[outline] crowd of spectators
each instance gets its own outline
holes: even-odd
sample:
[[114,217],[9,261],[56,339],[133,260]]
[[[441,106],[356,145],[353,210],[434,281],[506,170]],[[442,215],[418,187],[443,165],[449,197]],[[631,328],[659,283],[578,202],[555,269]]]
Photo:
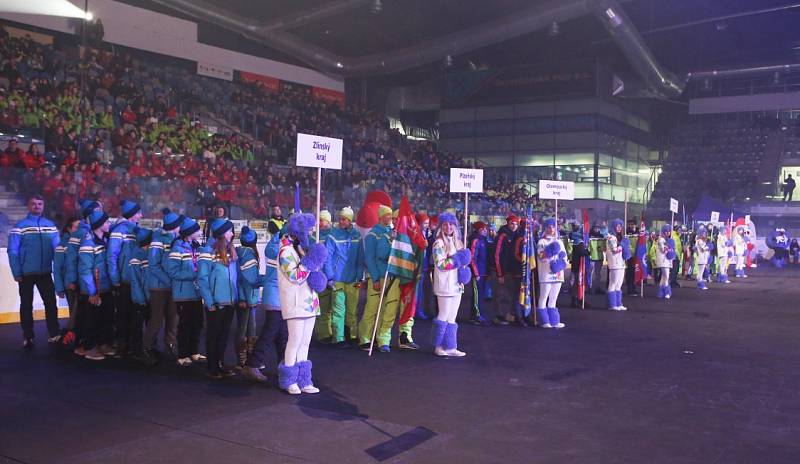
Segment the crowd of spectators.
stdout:
[[[311,207],[316,186],[315,169],[292,167],[297,132],[308,132],[345,139],[343,171],[324,171],[322,202],[332,210],[347,204],[359,206],[369,189],[385,189],[395,200],[406,194],[416,209],[436,211],[461,204],[462,196],[449,193],[449,167],[468,167],[459,156],[438,151],[432,142],[408,140],[389,128],[386,118],[369,110],[316,98],[307,87],[283,85],[276,91],[255,83],[221,81],[196,75],[179,67],[155,64],[125,54],[89,49],[89,58],[81,61],[76,47],[43,45],[27,37],[11,37],[0,27],[0,130],[9,141],[0,156],[0,181],[21,194],[42,191],[51,215],[59,218],[73,216],[78,198],[100,199],[113,215],[120,199],[129,198],[140,202],[151,215],[166,205],[200,217],[213,204],[227,205],[233,218],[264,218],[271,205],[292,206],[295,184],[300,184],[303,208]],[[502,185],[486,185],[486,194],[474,195],[471,210],[496,215],[522,210],[536,200],[522,188]],[[221,118],[224,122],[245,132],[202,124],[196,116],[201,110]],[[13,136],[35,141],[23,150]]]

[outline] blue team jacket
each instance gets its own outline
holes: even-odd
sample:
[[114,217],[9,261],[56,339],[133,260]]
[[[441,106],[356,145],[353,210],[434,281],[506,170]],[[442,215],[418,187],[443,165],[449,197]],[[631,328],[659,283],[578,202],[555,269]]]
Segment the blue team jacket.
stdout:
[[364,272],[364,256],[360,232],[352,227],[348,230],[334,228],[327,238],[325,243],[328,250],[328,257],[324,265],[323,269],[328,279],[335,282],[352,283],[363,280]]
[[148,267],[147,282],[149,290],[171,290],[171,280],[166,269],[170,248],[176,237],[173,233],[168,233],[160,229],[154,232],[148,254]]
[[117,286],[123,283],[130,283],[130,271],[129,264],[132,248],[136,246],[135,236],[133,230],[136,224],[128,220],[124,220],[112,226],[108,243],[108,266],[110,278],[113,285]]
[[204,306],[208,309],[215,305],[220,306],[226,306],[235,304],[238,300],[238,266],[236,261],[231,260],[227,266],[219,259],[214,255],[212,247],[204,247],[200,249],[200,254],[198,260],[198,275],[199,289],[203,302]]
[[134,303],[141,306],[147,306],[149,299],[149,289],[147,285],[147,275],[149,266],[147,257],[148,251],[136,245],[131,251],[131,256],[128,263],[130,271],[131,299]]
[[191,243],[181,239],[177,239],[172,245],[169,252],[166,269],[171,281],[172,295],[174,301],[191,301],[200,300],[200,296],[198,280],[198,264],[200,253],[200,249],[193,249]]
[[246,301],[250,307],[260,304],[261,294],[261,287],[263,287],[266,278],[265,274],[260,274],[259,264],[257,260],[254,250],[248,247],[242,246],[237,249],[238,263],[238,273],[239,301]]
[[29,275],[48,274],[53,273],[53,261],[55,252],[60,240],[58,230],[54,223],[48,219],[38,215],[28,214],[10,230],[8,238],[8,257],[13,277],[18,278]]
[[[78,275],[81,293],[90,296],[110,291],[111,285],[107,267],[107,240],[104,238],[99,238],[93,233],[89,233],[84,238],[81,243],[79,250]],[[96,279],[99,284],[99,289],[96,283]],[[97,280],[94,274],[97,272]]]
[[388,259],[390,254],[392,241],[390,228],[382,225],[378,224],[369,231],[364,240],[365,256],[365,262],[368,273],[373,282],[377,281],[384,278],[388,265]]
[[281,246],[280,233],[274,234],[266,246],[264,252],[266,263],[266,267],[265,278],[262,295],[262,301],[268,310],[280,310],[280,302],[278,284],[278,257]]

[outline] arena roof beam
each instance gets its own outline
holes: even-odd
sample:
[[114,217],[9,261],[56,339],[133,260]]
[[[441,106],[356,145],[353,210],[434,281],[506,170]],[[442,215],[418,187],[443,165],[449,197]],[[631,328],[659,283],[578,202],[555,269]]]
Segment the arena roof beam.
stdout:
[[261,28],[265,25],[232,15],[226,11],[200,1],[188,0],[152,0],[158,3],[205,21],[213,23],[258,41],[274,49],[293,56],[317,69],[334,74],[349,76],[364,76],[394,73],[443,59],[446,55],[459,55],[485,46],[502,42],[544,28],[555,22],[565,21],[595,12],[600,0],[554,0],[519,11],[502,18],[404,48],[357,57],[346,57],[334,53],[287,33],[274,29],[265,32]]
[[596,14],[636,71],[647,83],[649,88],[661,96],[671,98],[681,96],[685,87],[685,81],[679,80],[677,76],[660,66],[649,48],[644,41],[641,35],[616,0],[600,0]]
[[355,9],[370,2],[370,0],[342,0],[332,2],[322,6],[307,10],[303,10],[296,13],[265,22],[258,27],[258,33],[264,33],[278,31],[284,31],[292,29],[330,17]]

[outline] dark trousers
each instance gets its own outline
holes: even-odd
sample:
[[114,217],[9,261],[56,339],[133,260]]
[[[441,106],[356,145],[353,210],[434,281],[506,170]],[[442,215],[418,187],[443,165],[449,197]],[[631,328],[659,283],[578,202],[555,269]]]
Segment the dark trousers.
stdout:
[[437,300],[432,291],[432,270],[427,270],[422,272],[420,277],[421,281],[421,299],[417,304],[416,313],[422,313],[422,318],[427,319],[435,317],[438,313],[438,309]]
[[81,310],[86,315],[82,320],[83,326],[81,330],[81,334],[83,338],[82,346],[88,351],[98,345],[106,345],[110,346],[113,342],[114,336],[113,330],[114,316],[114,304],[113,295],[110,291],[100,294],[101,301],[101,305],[94,305],[89,302],[88,295],[82,294],[80,298]]
[[79,292],[76,288],[75,290],[66,290],[66,298],[68,303],[69,309],[69,318],[67,326],[67,330],[75,330],[79,304]]
[[33,291],[35,286],[40,294],[45,306],[45,313],[48,332],[50,337],[59,336],[60,330],[58,319],[58,310],[56,300],[55,289],[51,274],[37,274],[23,276],[22,281],[18,283],[20,299],[20,320],[24,338],[34,338],[33,323],[34,323],[33,312]]
[[179,320],[177,332],[177,336],[178,354],[179,358],[185,358],[199,353],[200,338],[204,322],[203,306],[200,300],[195,300],[191,301],[180,301],[176,302]]
[[143,351],[143,325],[149,311],[148,305],[140,305],[133,303],[131,309],[129,316],[129,329],[127,341],[127,348],[129,352],[135,353],[139,353]]
[[635,281],[635,258],[632,258],[627,261],[627,266],[625,272],[625,279],[627,294],[630,295],[637,292]]
[[224,306],[212,311],[206,311],[207,324],[206,351],[208,369],[211,374],[216,374],[220,372],[220,368],[224,360],[224,356],[233,319],[234,314],[234,310],[233,306]]
[[516,314],[516,307],[518,303],[521,281],[521,277],[506,275],[504,278],[504,282],[502,285],[498,285],[496,312],[498,316],[504,316],[508,314]]
[[672,266],[673,272],[671,272],[670,278],[670,282],[671,286],[673,286],[678,283],[677,282],[678,278],[678,274],[683,271],[682,270],[680,264],[680,260],[676,258],[672,262]]
[[[792,201],[793,191],[795,189],[785,189],[784,192],[783,197],[784,201],[788,201]],[[788,196],[788,200],[787,199]]]
[[144,350],[152,350],[155,346],[158,335],[165,323],[164,338],[165,345],[176,343],[176,337],[178,320],[176,307],[172,299],[172,293],[168,288],[163,290],[151,290],[150,294],[149,305],[150,310],[144,337]]
[[256,368],[263,365],[274,366],[276,371],[278,362],[283,359],[288,338],[288,330],[286,321],[282,319],[281,311],[267,310],[265,313],[265,321],[255,345],[252,355],[248,357],[247,366]]
[[129,335],[132,329],[131,324],[132,323],[131,316],[134,304],[131,298],[131,289],[129,283],[122,283],[114,292],[115,296],[114,300],[115,304],[115,317],[114,321],[115,327],[115,343],[118,351],[123,352],[128,350]]

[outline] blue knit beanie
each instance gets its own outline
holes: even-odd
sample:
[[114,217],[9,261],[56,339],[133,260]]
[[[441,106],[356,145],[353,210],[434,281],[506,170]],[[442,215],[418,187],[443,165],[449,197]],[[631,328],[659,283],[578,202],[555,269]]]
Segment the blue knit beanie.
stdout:
[[162,212],[164,216],[162,229],[166,231],[170,231],[180,227],[184,219],[184,217],[173,212],[168,208],[163,208]]
[[87,218],[94,210],[100,206],[98,202],[94,200],[86,199],[80,200],[80,208],[82,217]]
[[257,240],[257,236],[256,232],[251,229],[247,226],[243,226],[241,230],[240,237],[240,242],[245,246],[251,246],[256,244]]
[[183,220],[180,226],[179,237],[185,238],[190,236],[200,229],[199,224],[194,220],[188,217],[183,217]]
[[132,217],[137,213],[141,211],[140,205],[135,202],[128,200],[121,200],[120,204],[122,216],[126,219],[130,219]]
[[226,219],[219,218],[214,220],[211,224],[212,234],[215,238],[220,238],[226,231],[233,229],[233,223]]
[[91,212],[87,219],[88,219],[92,230],[96,230],[103,226],[104,223],[108,221],[109,218],[107,214],[101,210],[98,210]]

